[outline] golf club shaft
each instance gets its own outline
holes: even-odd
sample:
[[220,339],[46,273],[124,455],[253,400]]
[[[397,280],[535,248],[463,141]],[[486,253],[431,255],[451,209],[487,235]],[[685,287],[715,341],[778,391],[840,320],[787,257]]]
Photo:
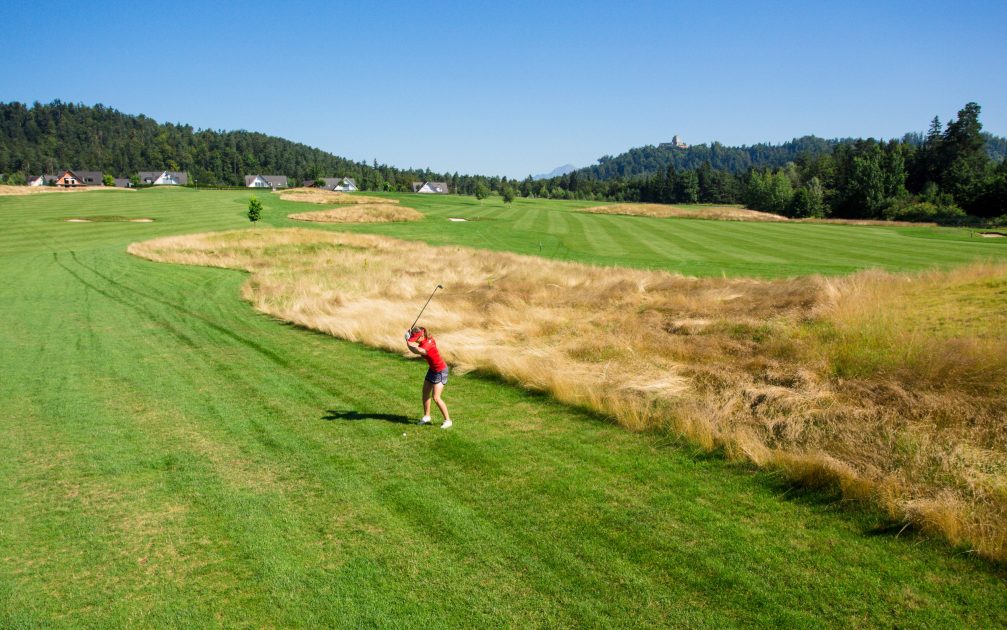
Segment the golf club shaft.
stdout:
[[410,330],[415,327],[425,309],[438,289],[444,288],[440,285],[437,285],[434,290],[428,298],[424,305],[411,326],[410,325]]

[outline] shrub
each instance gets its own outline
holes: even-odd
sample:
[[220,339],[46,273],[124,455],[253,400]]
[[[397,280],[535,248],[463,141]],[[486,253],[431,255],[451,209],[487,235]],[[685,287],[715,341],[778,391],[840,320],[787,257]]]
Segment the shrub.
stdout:
[[261,218],[262,206],[261,202],[254,196],[250,198],[248,208],[248,218],[253,223],[257,222]]
[[10,185],[24,185],[27,183],[27,179],[24,173],[20,172],[16,172],[7,176],[4,183]]
[[956,205],[950,204],[939,204],[928,201],[922,201],[910,199],[896,201],[883,210],[883,217],[888,220],[919,222],[934,222],[946,224],[953,224],[960,223],[968,219],[966,213]]

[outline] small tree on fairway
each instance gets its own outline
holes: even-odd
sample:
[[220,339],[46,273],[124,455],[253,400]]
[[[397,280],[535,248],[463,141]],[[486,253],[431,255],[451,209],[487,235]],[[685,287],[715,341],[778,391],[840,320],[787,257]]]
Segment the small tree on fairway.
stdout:
[[253,196],[250,199],[248,207],[248,218],[253,224],[261,218],[262,204],[257,198]]
[[481,201],[489,195],[489,190],[486,185],[480,183],[476,185],[474,193],[476,198]]
[[513,188],[509,186],[504,186],[501,190],[501,194],[504,203],[511,203],[515,198],[515,192]]

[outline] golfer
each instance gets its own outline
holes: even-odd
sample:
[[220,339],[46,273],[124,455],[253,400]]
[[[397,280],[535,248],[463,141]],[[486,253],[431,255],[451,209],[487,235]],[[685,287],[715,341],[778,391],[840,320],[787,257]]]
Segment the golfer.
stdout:
[[415,327],[405,333],[405,337],[409,350],[413,353],[424,357],[429,367],[424,380],[422,393],[423,409],[424,414],[419,423],[425,425],[431,422],[430,411],[432,398],[438,407],[444,419],[441,429],[451,428],[452,424],[447,407],[441,397],[442,392],[448,381],[449,368],[441,357],[434,339],[424,327]]

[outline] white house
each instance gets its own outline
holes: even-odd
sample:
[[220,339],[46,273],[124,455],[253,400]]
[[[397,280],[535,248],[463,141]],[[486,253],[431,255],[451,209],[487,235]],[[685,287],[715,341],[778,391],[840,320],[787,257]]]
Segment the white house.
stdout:
[[56,175],[40,175],[36,176],[27,176],[27,186],[43,186],[48,185],[52,181],[56,179]]
[[412,189],[414,193],[437,194],[448,194],[449,191],[448,186],[445,182],[436,182],[429,181],[425,182],[413,182]]
[[162,171],[160,172],[141,172],[138,174],[141,185],[187,185],[188,181],[188,176],[187,172],[180,172]]
[[348,192],[353,192],[359,190],[354,178],[344,177],[337,181],[339,182],[331,189],[335,191]]
[[345,177],[340,178],[321,178],[325,185],[321,187],[327,190],[345,192],[354,192],[358,190],[358,186],[353,178]]
[[288,177],[279,175],[247,175],[244,179],[246,187],[263,188],[284,188],[288,187]]

